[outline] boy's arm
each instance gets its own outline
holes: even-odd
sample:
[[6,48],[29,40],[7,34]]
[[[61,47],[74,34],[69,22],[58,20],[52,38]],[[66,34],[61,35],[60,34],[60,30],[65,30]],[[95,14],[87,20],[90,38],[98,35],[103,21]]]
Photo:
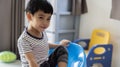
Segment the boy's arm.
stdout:
[[68,40],[61,40],[59,44],[57,44],[49,43],[49,48],[55,48],[61,45],[66,47],[66,45],[67,47],[70,41]]
[[61,44],[57,44],[49,43],[49,48],[55,48],[59,46]]
[[38,65],[36,61],[35,60],[34,56],[31,52],[27,52],[26,54],[25,52],[25,56],[27,59],[30,67],[38,67]]

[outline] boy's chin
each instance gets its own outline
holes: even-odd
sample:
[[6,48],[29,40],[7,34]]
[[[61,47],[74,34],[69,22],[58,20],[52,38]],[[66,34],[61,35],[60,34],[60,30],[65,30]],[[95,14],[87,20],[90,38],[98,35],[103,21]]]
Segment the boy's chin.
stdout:
[[46,30],[44,30],[39,30],[39,32],[42,32]]

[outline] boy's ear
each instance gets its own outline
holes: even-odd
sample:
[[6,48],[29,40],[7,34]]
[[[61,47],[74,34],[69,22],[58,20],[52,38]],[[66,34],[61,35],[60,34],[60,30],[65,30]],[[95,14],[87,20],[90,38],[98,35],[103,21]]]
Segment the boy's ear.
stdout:
[[32,20],[32,14],[28,12],[27,14],[26,12],[26,16],[29,22],[30,21]]

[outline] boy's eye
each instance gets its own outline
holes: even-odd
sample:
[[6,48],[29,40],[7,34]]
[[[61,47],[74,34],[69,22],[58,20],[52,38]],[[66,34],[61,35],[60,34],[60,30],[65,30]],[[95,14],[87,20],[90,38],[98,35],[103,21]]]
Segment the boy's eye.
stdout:
[[43,17],[38,17],[41,19],[43,19]]
[[51,18],[47,19],[49,21],[52,19],[49,19]]

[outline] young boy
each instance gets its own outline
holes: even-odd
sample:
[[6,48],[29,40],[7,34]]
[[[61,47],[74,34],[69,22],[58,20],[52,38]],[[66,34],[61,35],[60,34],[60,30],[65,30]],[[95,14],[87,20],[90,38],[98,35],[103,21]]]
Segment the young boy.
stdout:
[[[27,28],[25,29],[21,35],[18,40],[18,47],[20,55],[22,66],[23,67],[56,67],[57,64],[58,66],[59,67],[65,67],[67,66],[68,54],[66,48],[63,46],[67,46],[69,42],[69,40],[64,40],[60,41],[60,45],[55,44],[47,43],[48,42],[47,37],[45,31],[45,29],[49,26],[50,22],[51,16],[53,13],[53,9],[50,3],[46,0],[30,0],[28,4],[27,3],[26,14],[27,18],[29,22],[29,24]],[[48,57],[48,54],[49,48],[56,48],[54,52]]]

